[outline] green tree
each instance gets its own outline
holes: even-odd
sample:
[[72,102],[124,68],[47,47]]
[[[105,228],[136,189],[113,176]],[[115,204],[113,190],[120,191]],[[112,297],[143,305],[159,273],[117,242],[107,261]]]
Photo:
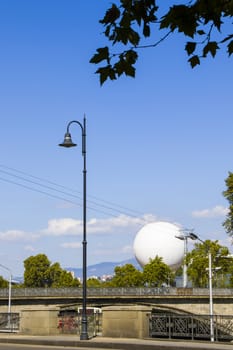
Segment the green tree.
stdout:
[[206,240],[202,243],[196,243],[195,247],[192,251],[187,254],[186,261],[187,267],[188,265],[187,272],[188,276],[194,287],[201,287],[203,288],[208,286],[209,273],[208,271],[209,265],[209,261],[208,254],[211,253],[212,268],[213,276],[213,286],[216,287],[216,286],[223,287],[230,283],[227,282],[227,277],[231,272],[232,259],[226,258],[229,256],[229,252],[228,248],[220,245],[217,240],[215,241]]
[[6,280],[1,276],[0,277],[0,288],[8,288],[8,281]]
[[142,274],[142,272],[138,270],[131,264],[126,264],[122,266],[116,266],[114,270],[114,275],[112,279],[107,285],[114,287],[139,287],[143,285]]
[[231,236],[233,236],[233,173],[229,172],[228,176],[225,181],[226,187],[227,189],[223,192],[223,196],[228,200],[229,204],[229,210],[223,225],[227,233]]
[[48,286],[51,287],[55,288],[64,287],[70,287],[79,286],[81,285],[80,281],[76,278],[73,278],[72,273],[61,268],[60,264],[56,262],[57,263],[55,263],[49,267],[47,272],[48,274],[48,279],[49,283]]
[[39,254],[35,256],[31,256],[24,261],[24,287],[52,287],[56,288],[61,287],[67,287],[80,286],[79,280],[73,277],[71,273],[67,271],[62,269],[59,263],[55,263],[51,265],[51,263],[45,254]]
[[[179,4],[175,4],[167,8],[163,1],[149,0],[116,0],[106,12],[103,18],[99,22],[104,26],[104,34],[109,44],[118,46],[118,52],[111,52],[109,46],[98,48],[96,52],[89,62],[96,64],[104,63],[104,65],[98,68],[96,72],[100,78],[101,85],[108,79],[115,80],[123,74],[133,77],[135,76],[135,64],[138,58],[138,52],[140,49],[156,47],[169,36],[175,33],[182,34],[185,38],[185,50],[188,56],[188,60],[192,68],[200,64],[200,60],[209,56],[215,57],[216,53],[220,48],[225,46],[226,51],[229,56],[233,53],[233,34],[229,33],[229,29],[232,25],[233,7],[233,0],[196,0],[184,1]],[[152,42],[146,43],[149,38]]]
[[48,284],[50,283],[48,270],[50,266],[50,262],[46,255],[44,254],[39,254],[35,256],[31,256],[25,260],[24,261],[24,283],[25,287],[44,287]]
[[97,278],[95,278],[91,277],[93,278],[88,278],[87,281],[87,287],[90,288],[95,288],[102,287],[103,283]]
[[80,281],[72,276],[71,272],[64,270],[62,270],[59,281],[58,280],[56,284],[54,283],[53,282],[52,287],[58,287],[56,288],[63,287],[80,287],[81,285]]
[[143,271],[143,278],[144,284],[149,286],[150,287],[160,287],[165,284],[170,285],[174,280],[174,275],[172,271],[168,265],[163,262],[163,258],[161,257],[156,256],[154,259],[150,259],[149,263],[144,266]]

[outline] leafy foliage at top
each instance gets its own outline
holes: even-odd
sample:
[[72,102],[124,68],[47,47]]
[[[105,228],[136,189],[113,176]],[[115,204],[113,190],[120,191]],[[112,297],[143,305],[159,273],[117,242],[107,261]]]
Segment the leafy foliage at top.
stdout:
[[61,287],[65,287],[80,286],[80,282],[75,278],[71,274],[71,273],[66,271],[61,268],[59,263],[51,264],[48,258],[45,254],[39,254],[35,256],[31,256],[24,261],[24,287],[52,287],[56,288]]
[[150,287],[160,287],[164,285],[169,285],[173,283],[174,279],[174,275],[172,271],[168,265],[164,263],[162,258],[157,256],[153,259],[150,259],[150,262],[144,266],[143,272],[143,276],[144,284]]
[[212,262],[213,284],[214,287],[221,287],[232,286],[233,278],[233,271],[232,266],[233,258],[229,258],[229,252],[228,248],[220,245],[218,241],[213,241],[207,240],[202,243],[196,243],[195,247],[192,251],[188,253],[186,259],[186,263],[188,267],[187,271],[189,279],[192,283],[193,287],[199,287],[204,288],[208,287],[209,272],[208,274],[209,261],[208,254],[210,253],[212,258]]
[[233,236],[233,173],[229,172],[227,179],[226,178],[225,183],[227,188],[223,193],[224,197],[228,200],[229,204],[229,211],[223,224],[223,225],[225,228],[227,233],[231,236]]
[[155,258],[150,260],[149,263],[144,266],[143,271],[137,270],[132,264],[128,264],[121,266],[117,266],[114,271],[115,273],[111,281],[104,284],[110,287],[142,287],[146,286],[153,287],[160,287],[164,285],[170,285],[174,279],[174,275],[168,265],[164,263],[161,257],[156,256]]
[[9,284],[10,283],[1,276],[0,277],[0,288],[7,288]]
[[142,272],[138,270],[131,264],[126,264],[122,266],[116,266],[114,270],[114,276],[110,282],[106,284],[113,287],[138,287],[142,286],[143,282],[142,276]]
[[[99,67],[96,72],[99,76],[101,85],[108,79],[114,80],[118,78],[123,74],[128,76],[135,77],[135,64],[138,58],[138,50],[144,48],[155,47],[173,33],[177,32],[183,34],[186,38],[185,50],[188,56],[188,61],[192,68],[200,64],[201,59],[205,58],[210,55],[214,57],[221,46],[226,46],[226,50],[229,56],[233,53],[233,34],[230,33],[226,35],[222,34],[223,24],[229,21],[232,25],[233,7],[233,0],[191,0],[182,4],[171,6],[164,14],[159,15],[159,6],[155,0],[120,0],[116,3],[113,3],[100,21],[104,28],[104,35],[112,46],[118,45],[119,49],[119,53],[112,53],[107,45],[98,49],[89,62],[96,64],[104,63],[104,65]],[[144,43],[143,39],[151,39],[155,42],[145,45]],[[163,31],[163,37],[159,36],[161,31]]]

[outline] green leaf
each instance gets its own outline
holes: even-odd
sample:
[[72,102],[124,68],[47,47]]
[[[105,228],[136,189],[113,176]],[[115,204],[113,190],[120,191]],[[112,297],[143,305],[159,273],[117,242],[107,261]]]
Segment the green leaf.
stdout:
[[165,28],[170,28],[171,31],[174,31],[176,29],[180,32],[187,36],[192,37],[193,37],[196,32],[196,29],[198,25],[195,13],[191,7],[184,5],[174,5],[165,16],[162,17],[162,20],[160,24],[160,29]]
[[149,37],[150,35],[150,26],[146,24],[144,24],[143,31],[144,38],[145,37]]
[[114,4],[112,4],[112,7],[107,10],[103,19],[99,21],[101,23],[106,25],[106,24],[110,23],[114,23],[120,16],[120,11],[118,7]]
[[192,69],[193,68],[198,65],[200,65],[200,60],[198,56],[196,55],[192,56],[188,61],[191,65]]
[[187,42],[185,47],[185,51],[186,50],[188,55],[194,54],[193,53],[195,50],[196,46],[196,42]]
[[90,63],[94,63],[97,64],[104,60],[107,60],[108,64],[110,60],[109,55],[109,51],[108,47],[103,47],[105,48],[99,48],[97,49],[97,53],[91,58]]
[[123,27],[129,28],[131,23],[131,15],[127,12],[125,12],[122,17],[121,21],[120,22],[120,26]]
[[233,52],[233,39],[228,45],[228,49],[229,57]]
[[99,68],[99,69],[94,73],[99,74],[100,82],[100,83],[102,86],[104,82],[109,78],[110,80],[114,80],[116,79],[116,75],[114,70],[111,65],[107,65],[109,66]]
[[131,29],[128,32],[128,40],[131,44],[135,46],[139,44],[140,38],[139,34],[135,31]]
[[137,60],[138,56],[137,52],[133,50],[128,50],[125,54],[125,60],[131,64],[135,64]]
[[120,58],[120,60],[114,65],[114,69],[117,75],[120,76],[124,73],[124,74],[128,76],[135,77],[135,69],[133,66],[132,62],[135,62],[131,60],[127,60],[127,54],[130,54],[127,52],[125,56],[121,55]]
[[128,65],[126,71],[125,69],[125,74],[128,76],[135,78],[135,72],[136,70],[134,69],[136,68],[131,65]]
[[214,42],[209,42],[203,49],[203,56],[206,57],[209,52],[212,56],[213,57],[215,57],[217,50],[218,49],[219,49],[218,45],[216,41],[212,41]]
[[120,42],[126,45],[130,42],[131,44],[135,46],[138,45],[140,38],[139,34],[137,32],[130,28],[124,28],[119,27],[115,28],[115,35],[114,37],[113,44]]

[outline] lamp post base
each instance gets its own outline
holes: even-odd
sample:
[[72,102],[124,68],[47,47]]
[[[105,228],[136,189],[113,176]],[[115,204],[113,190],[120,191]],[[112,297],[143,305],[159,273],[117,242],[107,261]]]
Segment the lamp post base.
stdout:
[[89,340],[88,334],[86,333],[81,333],[80,338],[80,340]]
[[87,329],[87,317],[84,315],[83,317],[82,315],[81,326],[80,340],[87,340],[89,339]]

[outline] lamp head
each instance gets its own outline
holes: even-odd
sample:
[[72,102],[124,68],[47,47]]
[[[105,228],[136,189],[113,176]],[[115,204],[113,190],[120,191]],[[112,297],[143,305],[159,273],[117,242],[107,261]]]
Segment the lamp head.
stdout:
[[189,238],[191,238],[193,240],[199,240],[199,237],[195,234],[191,232],[190,234],[189,232]]
[[60,143],[59,146],[68,148],[70,147],[74,147],[78,145],[74,143],[73,142],[71,138],[71,134],[68,132],[65,133],[65,134],[63,143]]
[[179,236],[175,236],[175,238],[182,240],[186,240],[185,239],[184,235],[177,235]]

